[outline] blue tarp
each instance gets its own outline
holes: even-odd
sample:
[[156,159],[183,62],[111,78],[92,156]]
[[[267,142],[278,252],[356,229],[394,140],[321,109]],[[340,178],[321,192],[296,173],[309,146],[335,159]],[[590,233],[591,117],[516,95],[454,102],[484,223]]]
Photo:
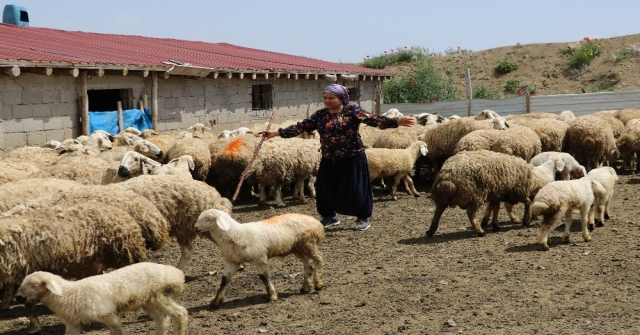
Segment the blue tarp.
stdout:
[[[118,115],[117,111],[97,112],[93,112],[89,111],[89,132],[90,134],[97,130],[103,130],[112,134],[116,134],[120,132],[118,124]],[[148,129],[152,129],[151,117],[151,113],[150,109],[145,107],[143,113],[138,109],[123,110],[123,124],[124,128],[133,127],[141,131]]]

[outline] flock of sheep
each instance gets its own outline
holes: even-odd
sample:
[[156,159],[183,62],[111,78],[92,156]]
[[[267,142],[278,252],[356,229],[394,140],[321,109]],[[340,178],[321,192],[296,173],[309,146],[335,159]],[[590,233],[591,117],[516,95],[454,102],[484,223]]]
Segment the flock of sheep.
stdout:
[[[184,130],[159,132],[129,128],[116,135],[99,130],[88,136],[15,149],[0,157],[0,276],[1,309],[7,309],[15,298],[26,298],[30,333],[40,330],[34,304],[40,300],[60,316],[70,334],[80,334],[81,326],[97,320],[106,324],[113,335],[123,332],[118,315],[125,311],[142,309],[156,321],[156,334],[164,334],[168,318],[172,320],[174,334],[186,334],[188,311],[174,301],[184,289],[184,270],[194,252],[194,240],[202,236],[217,245],[225,262],[224,275],[211,307],[220,307],[232,277],[246,262],[256,265],[271,302],[278,297],[270,278],[267,262],[270,257],[294,254],[304,265],[303,293],[323,289],[323,258],[319,248],[325,237],[324,228],[316,218],[298,214],[288,214],[242,225],[233,219],[231,199],[244,171],[246,180],[239,192],[241,202],[257,194],[262,205],[274,199],[277,206],[286,206],[282,192],[293,188],[293,201],[306,202],[305,185],[311,197],[315,196],[313,185],[320,161],[319,142],[314,133],[291,139],[267,139],[246,172],[260,141],[261,124],[215,134],[201,123]],[[640,108],[599,112],[575,118],[571,112],[501,116],[487,109],[473,117],[444,118],[435,114],[419,114],[417,126],[382,130],[364,125],[360,128],[372,179],[390,182],[390,197],[397,199],[397,188],[402,180],[408,195],[419,196],[412,179],[416,170],[429,172],[434,176],[431,197],[436,207],[427,236],[434,236],[445,208],[456,207],[466,210],[473,230],[482,237],[487,224],[498,230],[497,216],[502,202],[511,220],[526,225],[541,215],[539,244],[547,251],[550,231],[564,219],[566,226],[564,240],[568,242],[573,211],[579,212],[584,241],[591,241],[590,231],[608,219],[610,202],[617,178],[616,169],[636,169],[637,154],[640,149]],[[179,244],[181,255],[176,267],[146,262],[148,252],[164,248],[172,238]],[[512,210],[515,204],[524,203],[524,217],[517,217]],[[485,212],[479,223],[475,213],[486,203]],[[401,114],[395,109],[385,114],[394,117]],[[287,126],[291,121],[273,127]]]

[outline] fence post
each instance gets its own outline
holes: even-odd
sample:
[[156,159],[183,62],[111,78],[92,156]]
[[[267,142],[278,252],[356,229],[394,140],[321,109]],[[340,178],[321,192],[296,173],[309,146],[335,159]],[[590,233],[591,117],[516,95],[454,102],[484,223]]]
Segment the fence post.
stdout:
[[117,110],[118,122],[119,132],[123,132],[124,131],[123,116],[122,102],[121,101],[117,101]]
[[525,113],[527,114],[531,112],[530,109],[530,94],[528,90],[528,88],[525,92]]
[[472,112],[472,90],[470,73],[470,69],[466,67],[465,72],[465,76],[466,92],[468,100],[468,111],[467,116],[471,116],[472,115],[471,110]]

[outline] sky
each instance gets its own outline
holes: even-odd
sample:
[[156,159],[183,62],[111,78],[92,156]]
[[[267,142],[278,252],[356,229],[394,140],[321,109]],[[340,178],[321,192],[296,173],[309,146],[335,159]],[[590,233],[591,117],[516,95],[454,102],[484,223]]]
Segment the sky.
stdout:
[[609,38],[640,33],[637,16],[640,12],[640,0],[580,1],[556,0],[519,1],[489,0],[386,0],[353,0],[331,1],[287,0],[106,0],[102,1],[60,0],[16,0],[2,5],[13,4],[25,7],[29,15],[30,26],[66,30],[180,39],[218,43],[223,42],[245,47],[319,59],[339,63],[359,63],[368,55],[374,57],[392,49],[417,46],[439,53],[458,49],[477,51],[519,44],[573,42],[585,38]]

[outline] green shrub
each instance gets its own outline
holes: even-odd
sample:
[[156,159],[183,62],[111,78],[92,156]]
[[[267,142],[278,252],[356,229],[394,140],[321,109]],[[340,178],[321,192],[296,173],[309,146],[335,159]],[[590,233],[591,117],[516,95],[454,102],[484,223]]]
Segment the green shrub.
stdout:
[[518,89],[520,86],[520,80],[514,79],[508,79],[506,83],[505,90],[506,92],[515,93]]
[[409,75],[402,77],[395,77],[390,80],[384,81],[383,88],[385,103],[424,103],[443,100],[451,100],[455,99],[456,91],[453,78],[452,71],[443,73],[433,65],[431,57],[426,57],[415,63],[414,71]]
[[473,98],[476,99],[499,99],[503,98],[502,94],[497,90],[492,88],[488,88],[482,85],[481,86],[477,88],[473,94]]
[[586,36],[580,43],[580,47],[576,49],[572,49],[568,48],[561,51],[564,54],[569,56],[568,65],[569,69],[579,69],[587,67],[590,65],[594,58],[600,55],[602,47],[601,42],[596,39],[592,41]]
[[388,66],[400,63],[415,61],[422,59],[430,54],[427,48],[413,46],[409,48],[405,46],[404,48],[390,49],[390,51],[385,51],[379,55],[371,57],[367,55],[364,59],[362,66],[367,68],[378,69],[383,69]]
[[514,71],[517,70],[518,66],[519,66],[517,62],[506,58],[502,60],[501,60],[495,69],[499,73],[506,74]]
[[445,50],[445,54],[448,55],[459,54],[463,54],[468,53],[473,51],[466,49],[461,49],[458,45],[457,49],[450,48],[450,47]]

